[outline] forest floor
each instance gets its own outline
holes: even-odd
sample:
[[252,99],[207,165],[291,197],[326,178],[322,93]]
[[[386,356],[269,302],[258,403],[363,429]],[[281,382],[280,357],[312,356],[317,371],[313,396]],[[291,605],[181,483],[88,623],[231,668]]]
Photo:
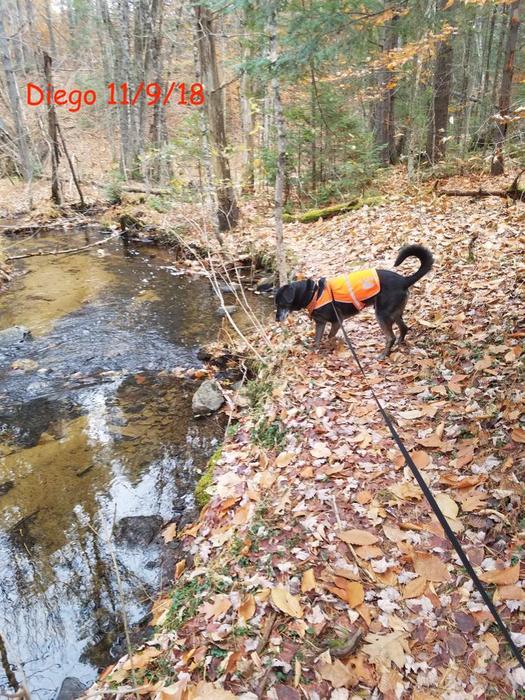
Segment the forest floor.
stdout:
[[[215,467],[211,499],[194,525],[177,534],[189,555],[175,567],[173,589],[163,593],[152,609],[157,633],[144,647],[107,669],[90,695],[139,687],[139,694],[166,700],[245,698],[298,699],[411,698],[415,700],[519,697],[522,679],[512,656],[392,441],[371,397],[370,385],[392,415],[402,437],[520,646],[525,645],[524,537],[522,516],[525,427],[524,420],[523,307],[525,264],[524,206],[497,199],[438,198],[391,182],[382,205],[310,225],[287,224],[284,236],[296,270],[313,276],[372,266],[391,268],[399,247],[410,242],[427,245],[436,257],[434,270],[412,289],[405,316],[410,328],[408,345],[379,362],[383,340],[370,311],[346,323],[368,376],[367,385],[342,341],[315,354],[310,348],[314,325],[302,314],[295,314],[284,327],[271,327],[258,337],[259,374],[242,392],[229,395],[228,411],[234,421]],[[271,246],[272,226],[254,217],[241,236]],[[446,186],[470,188],[479,184],[477,178],[457,178]]]

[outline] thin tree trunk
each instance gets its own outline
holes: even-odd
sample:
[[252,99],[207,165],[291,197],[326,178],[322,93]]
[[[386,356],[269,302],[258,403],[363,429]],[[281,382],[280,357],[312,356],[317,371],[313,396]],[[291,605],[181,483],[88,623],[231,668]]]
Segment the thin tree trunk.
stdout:
[[224,116],[223,96],[219,78],[213,23],[213,16],[210,10],[203,6],[195,5],[195,11],[200,65],[204,84],[206,89],[206,105],[208,116],[212,154],[215,176],[215,188],[217,193],[219,230],[223,231],[234,228],[238,224],[239,213],[232,181],[229,161],[227,155],[227,143]]
[[[451,36],[438,44],[434,78],[433,97],[432,101],[427,143],[427,154],[432,164],[444,158],[446,150],[446,141],[448,125],[448,115],[452,78],[452,65],[453,53]],[[443,11],[447,4],[447,0],[440,0],[439,7]]]
[[515,53],[519,31],[520,19],[519,15],[520,11],[521,0],[516,0],[511,4],[505,63],[503,70],[499,102],[499,117],[495,124],[494,137],[494,152],[491,164],[491,175],[498,175],[503,174],[504,170],[504,166],[503,147],[508,127],[507,118],[509,114],[515,61]]
[[[52,200],[55,204],[60,205],[61,201],[58,173],[59,155],[58,136],[58,132],[55,108],[53,102],[47,106],[48,125],[48,129],[50,141],[51,161],[51,196]],[[51,91],[53,92],[52,65],[52,58],[45,52],[43,52],[43,60],[44,74]]]
[[497,91],[499,83],[499,78],[501,67],[503,60],[503,53],[504,41],[507,34],[508,9],[507,5],[501,5],[501,24],[496,52],[496,60],[491,95],[491,110],[495,110],[497,107]]
[[[376,108],[374,118],[374,129],[376,145],[380,148],[380,160],[385,165],[396,163],[395,133],[394,104],[395,89],[391,86],[393,72],[384,67],[379,73],[378,79],[381,96]],[[398,44],[398,16],[394,15],[390,25],[385,27],[383,45],[382,50],[383,54],[389,54]]]
[[[243,191],[249,194],[254,194],[254,121],[252,107],[252,80],[244,68],[241,74],[239,86],[239,106],[243,144],[242,159],[242,174],[241,179]],[[245,32],[248,24],[247,17],[247,11],[246,7],[242,12],[239,22],[239,29],[241,34]],[[246,60],[246,47],[241,43],[241,64]]]
[[13,121],[15,128],[17,144],[16,144],[21,166],[21,175],[26,182],[32,181],[33,171],[31,157],[29,137],[24,122],[22,105],[17,82],[11,59],[9,42],[4,25],[2,13],[0,13],[0,48],[1,58],[6,80],[7,88]]
[[470,80],[469,80],[472,69],[471,64],[471,55],[474,29],[469,22],[465,43],[462,70],[463,72],[459,92],[458,118],[456,124],[456,137],[462,153],[464,151],[467,140],[468,118],[468,114],[470,107],[468,96]]
[[275,184],[274,208],[276,241],[276,260],[279,285],[284,285],[287,281],[287,269],[283,236],[283,217],[284,195],[286,176],[286,130],[280,92],[280,83],[276,64],[278,55],[277,38],[277,20],[275,6],[271,7],[269,18],[268,27],[270,38],[270,49],[269,54],[272,76],[271,83],[277,132],[277,168]]

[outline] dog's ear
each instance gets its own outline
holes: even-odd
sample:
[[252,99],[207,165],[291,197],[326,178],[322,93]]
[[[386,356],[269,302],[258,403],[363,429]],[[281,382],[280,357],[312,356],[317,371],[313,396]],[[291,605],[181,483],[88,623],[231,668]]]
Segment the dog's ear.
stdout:
[[291,284],[287,284],[282,287],[279,291],[280,301],[287,305],[292,305],[294,301],[295,297],[295,287]]

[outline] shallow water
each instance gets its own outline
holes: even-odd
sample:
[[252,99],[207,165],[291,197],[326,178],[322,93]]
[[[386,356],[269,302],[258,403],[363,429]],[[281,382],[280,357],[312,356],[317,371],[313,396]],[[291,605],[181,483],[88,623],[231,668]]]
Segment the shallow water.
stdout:
[[[196,383],[175,377],[173,368],[200,366],[196,354],[200,344],[214,339],[222,323],[215,313],[218,304],[206,279],[180,275],[162,250],[127,247],[120,240],[73,255],[37,257],[17,262],[17,270],[23,272],[0,297],[0,330],[16,324],[30,327],[34,338],[0,356],[0,633],[19,682],[25,677],[35,698],[53,698],[65,677],[75,677],[89,685],[99,668],[122,651],[122,609],[132,625],[146,614],[149,602],[178,557],[156,539],[147,546],[150,535],[139,528],[136,520],[121,538],[118,523],[127,516],[160,516],[163,522],[193,517],[193,489],[198,469],[202,468],[223,433],[220,416],[194,421],[191,416],[191,398]],[[5,242],[13,253],[84,245],[100,234],[78,232]],[[252,296],[257,313],[264,314],[268,301]],[[122,579],[122,589],[116,584],[115,561]],[[0,664],[0,688],[8,683]]]

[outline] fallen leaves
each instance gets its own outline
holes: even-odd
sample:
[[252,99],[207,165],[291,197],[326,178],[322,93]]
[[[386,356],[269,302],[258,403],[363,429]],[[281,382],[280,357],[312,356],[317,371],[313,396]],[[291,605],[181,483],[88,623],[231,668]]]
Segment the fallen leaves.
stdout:
[[505,586],[517,583],[519,579],[520,567],[519,562],[512,566],[479,573],[478,575],[481,581],[490,584],[495,584],[499,586]]
[[330,663],[325,662],[318,665],[317,670],[321,677],[322,678],[330,682],[334,688],[350,687],[356,684],[357,679],[355,677],[352,671],[344,664],[340,660],[336,659],[334,662]]
[[245,623],[251,619],[254,615],[256,610],[256,604],[255,597],[251,594],[246,594],[242,600],[238,610],[238,614],[240,619]]
[[291,594],[288,590],[283,587],[279,587],[271,589],[271,601],[280,611],[294,618],[302,618],[304,614],[299,599]]
[[341,531],[337,532],[337,536],[346,543],[350,545],[373,545],[379,540],[378,536],[366,530],[352,529],[351,530]]
[[406,634],[402,632],[391,632],[393,633],[382,635],[369,633],[365,638],[366,643],[363,647],[363,651],[379,668],[390,669],[393,663],[401,670],[406,662],[406,655],[409,651],[409,646],[407,640]]
[[419,551],[415,551],[413,557],[414,571],[422,577],[434,582],[447,582],[451,580],[450,574],[446,565],[436,556],[427,552]]

